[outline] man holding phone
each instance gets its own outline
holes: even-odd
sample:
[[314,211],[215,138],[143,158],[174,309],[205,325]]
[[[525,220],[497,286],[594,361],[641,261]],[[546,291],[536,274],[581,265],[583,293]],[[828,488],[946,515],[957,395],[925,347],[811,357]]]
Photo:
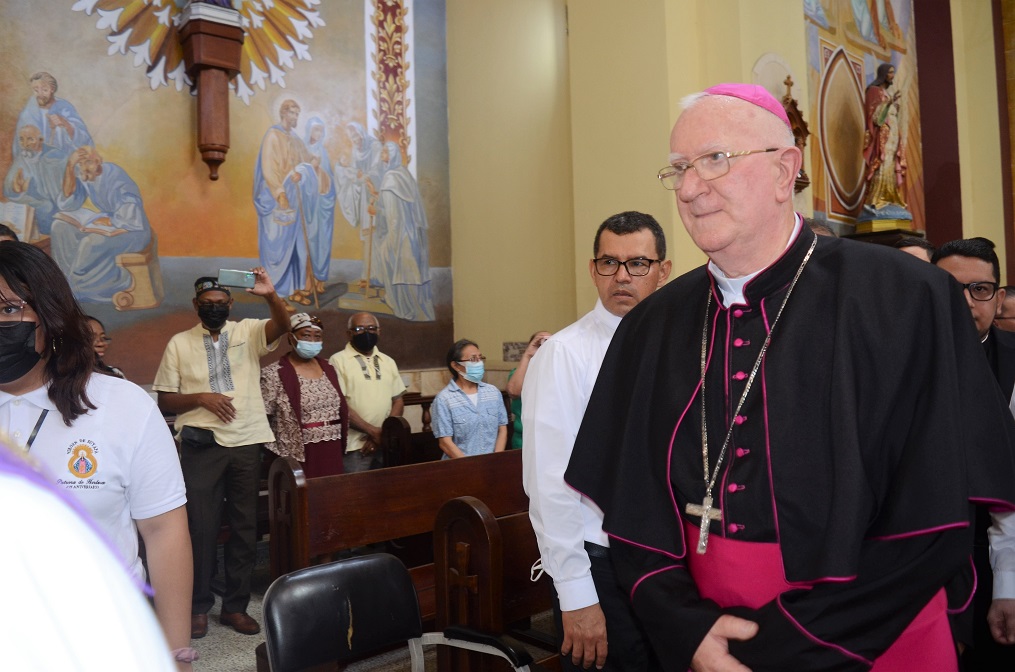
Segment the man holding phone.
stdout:
[[187,509],[194,561],[194,587],[192,607],[192,638],[201,638],[207,633],[207,613],[215,603],[210,583],[216,564],[216,542],[221,523],[223,496],[227,502],[227,518],[231,533],[225,544],[225,589],[219,621],[243,634],[258,634],[260,625],[246,613],[255,558],[257,497],[261,444],[274,439],[266,418],[260,391],[260,358],[276,347],[278,339],[290,329],[286,303],[278,295],[266,271],[260,267],[251,269],[255,282],[246,292],[266,299],[272,319],[228,321],[232,300],[230,289],[211,276],[196,279],[193,306],[201,320],[197,326],[173,336],[165,350],[153,385],[162,412],[176,414],[175,428],[180,441],[182,469],[187,489]]

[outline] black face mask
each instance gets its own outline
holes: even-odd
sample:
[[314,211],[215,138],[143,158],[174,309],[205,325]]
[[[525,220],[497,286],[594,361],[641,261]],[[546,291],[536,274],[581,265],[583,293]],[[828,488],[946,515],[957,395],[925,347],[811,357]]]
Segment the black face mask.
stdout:
[[218,331],[226,321],[229,316],[230,310],[229,306],[225,304],[213,304],[207,305],[199,304],[198,310],[198,314],[203,324],[210,331]]
[[351,340],[355,349],[356,349],[362,353],[367,353],[373,350],[378,341],[378,336],[376,333],[364,332],[359,334],[354,335]]
[[34,322],[21,322],[0,327],[0,384],[12,382],[19,379],[28,373],[39,361],[41,357],[35,350],[35,331],[38,325]]

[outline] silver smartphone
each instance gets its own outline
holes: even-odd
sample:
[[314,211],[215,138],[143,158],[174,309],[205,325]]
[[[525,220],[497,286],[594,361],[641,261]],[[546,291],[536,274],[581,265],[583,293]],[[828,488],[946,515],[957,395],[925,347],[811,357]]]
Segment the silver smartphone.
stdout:
[[221,285],[229,287],[248,288],[252,288],[255,286],[256,278],[255,274],[250,271],[226,269],[219,269],[217,281]]

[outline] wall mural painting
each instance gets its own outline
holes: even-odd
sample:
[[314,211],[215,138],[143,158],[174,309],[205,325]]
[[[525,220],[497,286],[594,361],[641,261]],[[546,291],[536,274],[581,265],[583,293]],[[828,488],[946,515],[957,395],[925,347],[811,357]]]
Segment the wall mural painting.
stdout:
[[815,216],[868,232],[895,229],[924,230],[924,188],[913,9],[912,0],[805,0],[811,115],[817,122],[817,142],[811,143],[812,181]]
[[[412,0],[220,0],[204,3],[237,18],[244,32],[240,72],[230,84],[230,148],[218,182],[209,182],[195,146],[196,109],[179,39],[186,3],[180,0],[78,0],[70,4],[11,0],[0,5],[0,39],[4,45],[1,82],[10,94],[0,101],[0,168],[5,176],[0,219],[56,259],[86,312],[101,318],[113,336],[131,335],[109,354],[138,383],[151,380],[165,341],[196,320],[191,305],[193,279],[225,269],[263,265],[292,310],[316,312],[326,321],[326,348],[335,351],[344,344],[346,319],[360,309],[378,313],[385,335],[384,349],[406,368],[439,367],[452,334],[444,2],[417,3]],[[261,304],[237,290],[234,317],[267,316]]]

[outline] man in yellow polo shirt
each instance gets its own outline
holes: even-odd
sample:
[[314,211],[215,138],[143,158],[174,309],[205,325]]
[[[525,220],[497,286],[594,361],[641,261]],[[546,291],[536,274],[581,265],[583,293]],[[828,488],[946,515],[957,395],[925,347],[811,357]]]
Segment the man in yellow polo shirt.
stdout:
[[380,326],[375,316],[367,311],[350,316],[347,333],[349,340],[345,349],[331,356],[329,362],[337,371],[343,392],[351,409],[359,415],[363,424],[352,420],[343,464],[345,473],[363,471],[383,466],[377,451],[380,441],[380,426],[388,416],[401,416],[403,411],[402,395],[406,388],[400,377],[397,366],[392,358],[380,352],[376,346],[380,336]]
[[207,632],[207,613],[215,603],[210,584],[216,563],[216,541],[222,518],[222,499],[227,499],[227,518],[231,533],[225,545],[225,590],[219,622],[243,634],[258,634],[260,625],[246,613],[250,592],[250,580],[255,561],[256,511],[261,444],[274,439],[267,421],[259,386],[260,358],[275,348],[279,338],[289,330],[289,319],[284,301],[278,296],[266,271],[259,267],[252,270],[256,277],[255,286],[247,292],[264,298],[270,308],[271,320],[227,321],[233,301],[229,290],[212,277],[201,277],[195,283],[194,306],[201,323],[173,336],[166,348],[153,385],[161,411],[177,415],[175,426],[181,444],[181,463],[187,490],[187,510],[194,557],[194,581],[192,611],[192,638],[202,638]]

